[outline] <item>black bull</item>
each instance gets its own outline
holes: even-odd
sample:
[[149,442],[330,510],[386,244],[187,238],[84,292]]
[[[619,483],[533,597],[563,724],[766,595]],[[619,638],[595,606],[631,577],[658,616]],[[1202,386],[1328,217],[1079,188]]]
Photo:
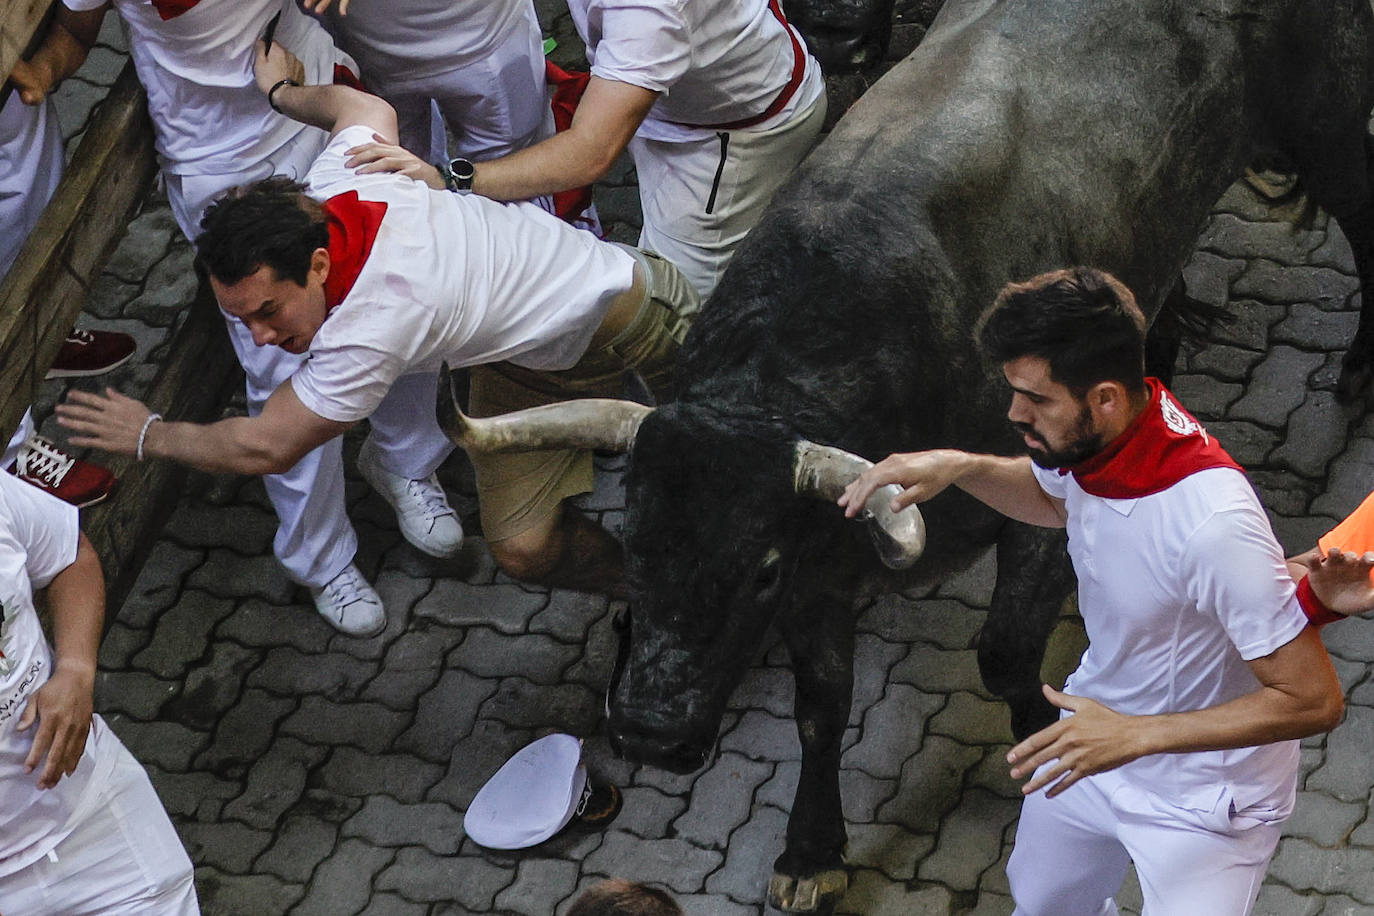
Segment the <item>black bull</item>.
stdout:
[[[835,505],[795,495],[791,472],[793,447],[801,437],[870,457],[939,445],[1013,454],[1020,446],[1004,419],[1008,391],[974,353],[971,322],[1006,281],[1073,264],[1098,265],[1125,280],[1152,317],[1175,284],[1212,202],[1258,156],[1276,153],[1290,161],[1351,242],[1363,289],[1370,289],[1371,201],[1365,126],[1371,103],[1370,0],[1200,0],[1042,0],[1039,4],[949,0],[918,50],[873,87],[798,171],[747,240],[685,343],[679,365],[679,399],[642,419],[627,474],[626,563],[635,600],[627,665],[611,700],[611,740],[631,758],[688,771],[707,761],[726,700],[774,624],[792,655],[802,764],[784,850],[776,863],[769,899],[787,910],[827,910],[844,894],[844,827],[837,781],[841,743],[851,701],[854,596],[898,582],[878,564],[860,526],[844,521]],[[983,680],[1009,702],[1018,734],[1046,720],[1037,675],[1045,637],[1071,582],[1059,536],[1008,522],[952,491],[924,506],[930,538],[926,554],[900,584],[944,576],[995,540],[1000,573],[978,653]],[[1351,396],[1369,381],[1372,322],[1364,320],[1344,364],[1341,391]]]

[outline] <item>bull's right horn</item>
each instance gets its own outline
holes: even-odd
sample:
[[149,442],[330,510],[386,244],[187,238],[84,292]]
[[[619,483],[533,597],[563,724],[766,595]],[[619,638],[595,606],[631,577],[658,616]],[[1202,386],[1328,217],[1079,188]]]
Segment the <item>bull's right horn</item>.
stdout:
[[535,407],[488,418],[470,418],[462,412],[451,372],[446,362],[441,369],[436,411],[439,424],[451,440],[470,453],[492,453],[566,449],[593,449],[618,452],[626,452],[633,443],[639,425],[653,409],[632,401],[594,398],[578,399]]
[[[905,569],[914,564],[924,551],[926,536],[923,516],[914,504],[894,514],[890,506],[891,500],[902,491],[895,484],[878,488],[868,499],[861,517],[869,521],[869,531],[882,562],[891,569]],[[797,493],[832,501],[837,500],[848,484],[873,465],[861,456],[830,446],[825,446],[806,440],[799,440],[796,446],[794,457],[794,486]]]

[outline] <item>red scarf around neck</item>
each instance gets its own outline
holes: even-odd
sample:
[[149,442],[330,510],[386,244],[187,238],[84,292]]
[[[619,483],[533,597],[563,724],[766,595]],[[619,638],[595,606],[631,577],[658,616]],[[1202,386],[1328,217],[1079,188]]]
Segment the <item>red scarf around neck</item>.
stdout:
[[386,202],[360,200],[355,190],[329,198],[322,204],[329,237],[330,270],[324,284],[324,289],[327,308],[331,310],[340,304],[351,289],[365,264],[387,209]]
[[1071,473],[1085,491],[1098,497],[1114,499],[1136,498],[1156,493],[1201,470],[1219,467],[1243,470],[1179,403],[1157,378],[1146,378],[1146,384],[1151,396],[1148,406],[1099,453],[1076,465],[1058,470],[1061,475]]

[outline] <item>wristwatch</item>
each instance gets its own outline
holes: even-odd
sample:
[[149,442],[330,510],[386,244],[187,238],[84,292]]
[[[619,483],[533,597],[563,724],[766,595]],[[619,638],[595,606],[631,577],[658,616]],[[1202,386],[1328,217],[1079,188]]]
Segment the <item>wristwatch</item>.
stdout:
[[440,163],[436,166],[448,190],[460,194],[471,193],[475,176],[475,166],[471,161],[465,158],[454,158],[445,163]]

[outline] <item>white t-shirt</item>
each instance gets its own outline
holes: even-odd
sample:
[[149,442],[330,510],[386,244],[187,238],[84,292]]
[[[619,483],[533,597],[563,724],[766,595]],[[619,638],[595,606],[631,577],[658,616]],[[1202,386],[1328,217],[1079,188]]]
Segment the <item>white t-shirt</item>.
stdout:
[[[645,139],[675,142],[694,140],[713,134],[712,129],[688,126],[731,123],[763,113],[789,81],[794,65],[793,37],[802,40],[790,25],[785,28],[765,0],[568,0],[574,25],[585,43],[592,75],[662,93],[637,133]],[[786,106],[772,118],[749,129],[761,130],[783,124],[816,101],[825,88],[819,67],[801,43],[807,66],[802,82]]]
[[456,195],[395,174],[357,175],[345,167],[343,151],[370,138],[371,128],[354,125],[337,133],[307,174],[308,194],[321,201],[356,190],[360,200],[383,202],[387,208],[369,254],[350,291],[331,312],[312,341],[307,360],[292,377],[293,390],[307,408],[328,419],[349,423],[369,416],[400,374],[436,370],[444,360],[455,368],[504,360],[532,369],[570,369],[582,355],[614,298],[633,286],[634,259],[629,253],[569,225],[530,203],[498,203],[476,195]]
[[504,41],[526,18],[534,20],[533,8],[529,0],[353,0],[346,15],[334,17],[342,43],[359,64],[368,81],[380,76],[388,80],[416,80],[471,66]]
[[0,224],[5,230],[0,239],[0,279],[6,275],[58,185],[64,170],[63,143],[55,110],[50,98],[36,106],[25,105],[15,91],[0,109]]
[[0,875],[9,875],[39,859],[66,837],[93,803],[99,786],[108,775],[114,757],[101,750],[116,739],[96,716],[83,757],[72,775],[63,777],[53,789],[37,789],[38,772],[24,773],[23,764],[31,749],[37,723],[22,733],[15,731],[26,704],[52,674],[53,659],[34,608],[33,589],[42,588],[75,560],[79,534],[77,509],[7,474],[0,473],[0,648],[0,796]]
[[[256,87],[252,70],[255,42],[263,37],[268,21],[280,10],[281,16],[274,38],[304,63],[307,84],[332,84],[334,63],[351,64],[320,25],[300,11],[293,0],[181,0],[195,5],[166,19],[151,0],[114,0],[114,6],[128,28],[131,51],[139,77],[146,90],[162,168],[174,174],[207,175],[243,170],[245,164],[264,160],[302,130],[316,130],[273,111]],[[62,0],[68,8],[79,11],[99,8],[106,0]],[[158,0],[167,9],[170,0]]]
[[[1264,512],[1244,475],[1232,468],[1213,468],[1194,473],[1161,492],[1135,499],[1106,499],[1086,493],[1072,476],[1034,466],[1035,476],[1047,494],[1066,501],[1069,550],[1078,581],[1078,601],[1090,644],[1065,687],[1066,693],[1088,697],[1124,714],[1147,715],[1209,708],[1252,692],[1261,686],[1245,662],[1267,655],[1296,638],[1308,622],[1295,597],[1295,587]],[[1221,791],[1229,788],[1238,809],[1254,808],[1276,818],[1286,816],[1294,802],[1299,742],[1285,741],[1259,747],[1143,757],[1120,768],[1122,777],[1183,807],[1211,810]]]

